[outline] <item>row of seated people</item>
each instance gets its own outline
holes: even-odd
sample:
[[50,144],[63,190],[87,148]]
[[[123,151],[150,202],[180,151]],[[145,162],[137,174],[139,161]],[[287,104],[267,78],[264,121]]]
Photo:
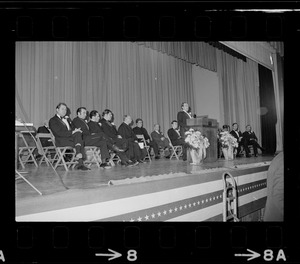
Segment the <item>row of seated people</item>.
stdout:
[[251,157],[249,146],[249,145],[253,145],[254,156],[257,157],[258,151],[256,150],[260,149],[263,152],[265,152],[265,149],[259,145],[257,136],[255,134],[250,125],[247,125],[245,129],[247,129],[242,133],[239,129],[239,127],[237,123],[233,123],[232,126],[232,130],[230,131],[230,126],[228,125],[223,125],[222,130],[222,131],[226,131],[231,133],[230,134],[236,139],[238,143],[238,146],[236,150],[236,157],[241,157],[241,151],[242,147],[243,147],[245,151],[246,157]]
[[[154,126],[154,130],[151,134],[152,140],[143,125],[142,119],[137,119],[135,128],[131,128],[132,119],[129,115],[125,115],[123,122],[118,129],[112,122],[113,113],[108,109],[104,110],[101,120],[99,114],[95,109],[89,113],[90,121],[86,123],[87,110],[83,107],[78,108],[76,117],[72,120],[66,116],[68,106],[64,103],[59,103],[56,108],[56,113],[49,121],[49,126],[55,138],[56,146],[61,147],[70,146],[75,148],[76,152],[76,158],[78,161],[77,169],[84,170],[90,170],[84,164],[85,155],[84,146],[95,146],[100,148],[102,162],[101,167],[106,168],[110,168],[108,161],[110,158],[109,150],[115,152],[120,157],[122,166],[134,166],[142,162],[147,154],[146,150],[140,147],[136,134],[142,134],[149,145],[154,151],[156,160],[159,158],[159,148],[164,149],[166,158],[170,157],[169,149],[171,144],[168,139],[160,132],[158,123]],[[173,145],[183,145],[183,160],[186,160],[186,145],[178,130],[177,120],[173,120],[172,127],[168,131],[168,135]],[[38,133],[46,131],[38,130]]]

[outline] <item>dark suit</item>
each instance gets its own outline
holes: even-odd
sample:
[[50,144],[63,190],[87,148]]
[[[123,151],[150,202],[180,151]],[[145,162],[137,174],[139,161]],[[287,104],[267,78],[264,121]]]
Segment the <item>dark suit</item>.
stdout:
[[151,134],[152,139],[157,143],[159,147],[164,148],[169,148],[169,140],[166,138],[163,139],[165,140],[161,140],[162,136],[163,138],[164,136],[162,132],[157,133],[156,131],[153,131]]
[[102,128],[102,124],[95,122],[91,120],[86,124],[88,124],[90,132],[92,133],[90,134],[104,133]]
[[144,159],[145,155],[145,154],[140,148],[137,142],[138,140],[135,134],[130,126],[123,122],[119,127],[118,129],[118,133],[122,136],[122,138],[127,140],[128,146],[128,151],[126,152],[129,159],[134,160],[132,161],[138,160],[140,160]]
[[180,111],[179,113],[178,111],[177,118],[178,124],[180,131],[181,137],[184,138],[185,136],[185,132],[189,129],[185,126],[187,126],[187,121],[185,120],[190,119],[190,116],[184,111]]
[[84,149],[84,144],[82,138],[81,132],[77,132],[73,134],[72,133],[72,123],[68,122],[70,127],[69,130],[66,124],[62,121],[63,120],[56,115],[50,119],[49,122],[49,127],[51,130],[55,138],[55,142],[58,148],[59,147],[64,147],[66,146],[75,147],[76,151],[76,153],[80,153],[84,156],[85,156]]
[[149,135],[147,131],[144,127],[140,127],[142,128],[136,126],[136,127],[133,128],[133,130],[136,136],[137,135],[143,135],[146,141],[149,140],[149,144],[151,148],[152,147],[156,157],[157,156],[159,155],[159,150],[158,145],[155,141],[151,140]]
[[178,133],[172,128],[170,128],[167,132],[173,146],[181,145],[183,150],[183,159],[186,160],[187,156],[187,149],[188,145],[185,141],[181,136],[179,131],[177,129]]
[[247,155],[249,155],[250,151],[248,146],[251,145],[253,146],[254,154],[255,155],[257,155],[257,148],[261,148],[257,141],[257,138],[254,132],[253,131],[247,132],[246,130],[243,134],[243,143],[246,154]]
[[[73,124],[76,128],[80,128],[82,131],[82,137],[85,144],[85,146],[95,146],[100,148],[101,156],[101,160],[105,160],[110,158],[110,155],[108,151],[108,147],[109,143],[108,144],[104,138],[103,139],[104,132],[102,136],[101,134],[96,134],[92,135],[89,129],[89,127],[87,123],[82,119],[78,117],[77,117],[73,119]],[[110,143],[110,147],[112,146]]]
[[[123,149],[127,149],[128,145],[126,140],[122,138],[118,138],[119,133],[118,132],[116,128],[108,121],[103,118],[103,119],[100,120],[98,125],[100,128],[100,130],[104,132],[105,136],[111,140],[116,146]],[[118,155],[120,158],[123,163],[124,161],[124,163],[129,161],[128,157],[123,153],[119,152]],[[91,124],[90,126],[94,127],[93,128],[93,132],[99,131],[99,128],[96,126]],[[92,122],[93,124],[93,121],[89,121]]]
[[231,135],[237,139],[238,144],[237,153],[238,156],[241,150],[241,146],[243,145],[243,140],[242,138],[240,142],[239,140],[240,139],[238,138],[243,136],[241,132],[241,131],[238,130],[238,131],[231,130],[230,133]]

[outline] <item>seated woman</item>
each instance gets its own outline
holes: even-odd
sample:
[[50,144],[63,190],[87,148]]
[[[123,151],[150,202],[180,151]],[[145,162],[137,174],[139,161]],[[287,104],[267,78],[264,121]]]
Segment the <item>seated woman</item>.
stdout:
[[157,124],[154,125],[154,130],[151,134],[152,139],[157,143],[159,147],[161,147],[164,151],[165,158],[170,158],[170,149],[169,151],[170,144],[169,140],[166,138],[160,130],[160,126]]
[[257,157],[257,148],[259,148],[263,153],[265,150],[265,149],[261,147],[257,141],[258,140],[255,134],[252,130],[250,125],[248,125],[246,126],[246,130],[243,134],[243,145],[246,153],[246,157],[251,157],[249,147],[247,146],[251,145],[253,146],[254,154],[255,157]]

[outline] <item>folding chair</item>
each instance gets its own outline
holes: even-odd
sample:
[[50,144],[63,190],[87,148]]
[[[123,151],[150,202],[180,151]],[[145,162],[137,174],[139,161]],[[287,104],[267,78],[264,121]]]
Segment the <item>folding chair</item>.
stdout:
[[[56,150],[55,144],[54,144],[52,135],[49,133],[38,133],[36,136],[38,144],[39,144],[42,150],[42,157],[39,162],[39,166],[44,162],[46,162],[47,166],[49,166],[49,161],[53,164],[54,162],[58,160],[58,154]],[[47,140],[47,141],[52,144],[48,146],[43,145],[43,140]]]
[[[64,166],[65,170],[68,171],[70,167],[74,168],[77,163],[78,163],[75,159],[76,152],[75,148],[74,148],[70,146],[61,147],[57,147],[55,143],[55,138],[51,130],[49,129],[51,135],[53,140],[53,143],[56,149],[57,155],[57,161],[54,167],[55,170],[58,166]],[[65,158],[67,154],[70,158],[70,161],[66,161]]]
[[17,135],[20,140],[19,143],[20,146],[18,148],[18,158],[21,165],[23,169],[25,168],[25,164],[28,163],[33,162],[36,167],[38,167],[38,165],[35,158],[33,153],[34,151],[37,147],[35,143],[35,142],[29,144],[32,144],[30,145],[29,145],[24,136],[24,134],[30,134],[30,132],[28,131],[20,131]]
[[112,151],[110,151],[110,155],[109,164],[110,162],[111,166],[115,166],[115,161],[117,164],[121,162],[121,160],[119,156],[117,155],[118,154]]
[[149,152],[150,147],[149,144],[148,146],[144,137],[144,135],[136,135],[137,138],[143,142],[139,142],[143,144],[143,146],[146,150],[147,154],[145,158],[144,157],[144,161],[147,157],[151,163],[152,160]]
[[[84,163],[89,165],[90,167],[92,164],[96,164],[99,169],[100,167],[101,161],[101,157],[100,150],[95,146],[85,146],[85,148],[84,148],[88,158],[89,156],[90,158],[84,161]],[[91,155],[88,155],[89,154]]]
[[174,146],[171,141],[168,135],[167,136],[167,137],[170,143],[172,151],[172,153],[170,157],[170,161],[174,156],[178,161],[179,159],[179,158],[182,154],[183,150],[181,145],[178,145]]

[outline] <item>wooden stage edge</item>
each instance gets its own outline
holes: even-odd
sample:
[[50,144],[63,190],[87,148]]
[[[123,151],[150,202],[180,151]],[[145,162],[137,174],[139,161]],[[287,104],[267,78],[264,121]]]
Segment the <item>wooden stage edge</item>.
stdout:
[[267,171],[273,156],[261,156],[249,158],[239,158],[232,161],[227,161],[220,159],[215,162],[205,162],[200,165],[192,165],[181,160],[168,160],[164,159],[147,162],[131,168],[125,168],[118,165],[108,170],[95,168],[88,172],[73,170],[66,172],[62,170],[57,170],[68,190],[64,188],[51,168],[44,165],[37,168],[30,165],[26,168],[28,173],[23,175],[44,195],[40,195],[25,182],[20,179],[16,181],[16,222],[34,221],[43,222],[55,222],[122,221],[140,221],[222,221],[223,205],[223,188],[222,175],[227,171],[234,177],[237,184],[238,200],[238,218],[251,220],[248,216],[263,209],[265,205],[267,190],[266,185]]

